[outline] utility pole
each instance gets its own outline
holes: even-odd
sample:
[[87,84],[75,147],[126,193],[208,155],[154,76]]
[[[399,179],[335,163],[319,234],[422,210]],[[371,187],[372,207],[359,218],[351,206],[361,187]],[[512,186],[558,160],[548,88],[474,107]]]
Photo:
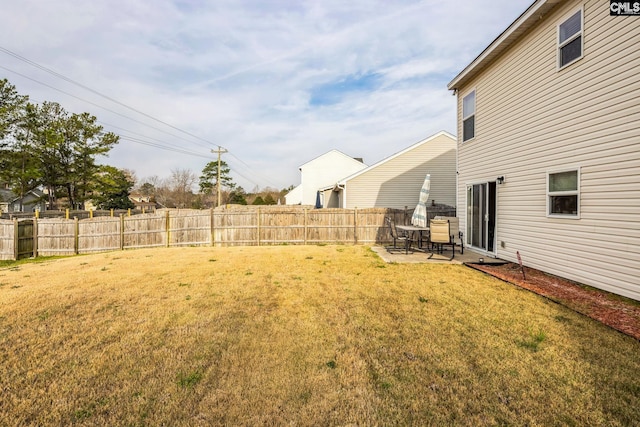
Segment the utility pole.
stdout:
[[217,191],[217,206],[220,206],[221,202],[220,180],[221,157],[222,152],[223,153],[227,153],[229,151],[221,147],[219,145],[217,150],[212,150],[212,153],[217,153],[218,157],[217,172],[217,179],[216,183]]

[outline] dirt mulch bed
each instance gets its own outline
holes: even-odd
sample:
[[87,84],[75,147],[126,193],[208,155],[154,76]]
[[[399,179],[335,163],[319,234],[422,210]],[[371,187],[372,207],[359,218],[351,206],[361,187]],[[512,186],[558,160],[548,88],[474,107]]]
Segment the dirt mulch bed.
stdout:
[[534,292],[571,309],[601,322],[621,332],[640,340],[640,302],[635,301],[593,288],[530,268],[524,266],[524,279],[520,266],[514,263],[498,264],[488,264],[468,263],[467,265],[503,280]]

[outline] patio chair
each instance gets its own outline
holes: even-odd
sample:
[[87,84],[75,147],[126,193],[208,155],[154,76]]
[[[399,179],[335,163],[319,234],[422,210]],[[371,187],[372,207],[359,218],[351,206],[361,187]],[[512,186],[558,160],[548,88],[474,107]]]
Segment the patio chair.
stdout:
[[464,245],[463,232],[459,228],[459,217],[435,216],[434,219],[449,220],[450,224],[450,232],[456,245],[460,246],[460,253],[464,255]]
[[[453,259],[455,255],[455,243],[452,235],[451,234],[451,229],[449,220],[441,219],[432,219],[430,222],[430,242],[432,246],[432,251],[434,246],[439,253],[442,253],[445,245],[451,245],[452,253],[449,260]],[[430,258],[435,254],[432,252],[429,257]]]
[[[410,235],[406,233],[399,235],[396,228],[395,223],[391,218],[387,217],[386,216],[385,220],[389,229],[389,231],[393,241],[393,246],[387,246],[386,248],[388,252],[397,251],[404,249],[406,255],[409,251],[410,243],[413,241]],[[399,242],[404,242],[404,248],[397,247]]]

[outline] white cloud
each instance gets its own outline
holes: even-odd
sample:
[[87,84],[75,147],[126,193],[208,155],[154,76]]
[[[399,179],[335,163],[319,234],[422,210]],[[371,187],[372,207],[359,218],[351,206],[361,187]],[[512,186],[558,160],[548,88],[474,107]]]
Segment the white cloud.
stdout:
[[[208,144],[140,115],[0,52],[0,65],[170,133],[163,133],[63,94],[1,69],[0,73],[36,102],[55,100],[71,111],[89,111],[102,121],[152,137],[155,142],[195,151],[213,159],[210,150],[221,144],[244,163],[227,154],[229,164],[248,179],[238,176],[237,181],[250,190],[256,184],[283,187],[299,182],[298,166],[318,155],[335,148],[371,164],[440,130],[455,131],[455,98],[447,91],[446,84],[529,5],[531,0],[492,0],[444,2],[407,0],[390,2],[379,0],[312,0],[303,2],[246,0],[242,1],[156,0],[135,1],[115,0],[24,0],[3,5],[5,19],[0,29],[1,46],[67,76],[136,109],[204,139]],[[138,176],[168,176],[171,169],[190,169],[199,174],[208,158],[183,155],[123,140],[105,162],[135,170]],[[313,90],[372,74],[380,79],[364,90],[344,92],[328,105],[312,104]]]

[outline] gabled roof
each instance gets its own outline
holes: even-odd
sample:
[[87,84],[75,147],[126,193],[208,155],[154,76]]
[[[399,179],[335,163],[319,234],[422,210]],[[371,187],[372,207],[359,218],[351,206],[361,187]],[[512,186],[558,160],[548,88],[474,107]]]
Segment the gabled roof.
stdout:
[[[34,196],[36,198],[40,198],[44,197],[45,193],[40,190],[38,188],[27,191],[22,198],[23,199],[30,195]],[[11,193],[13,197],[13,198],[9,200],[12,204],[13,203],[21,199],[21,197]]]
[[0,202],[7,202],[16,196],[10,191],[10,190],[2,188],[0,188]]
[[299,185],[295,187],[286,194],[285,193],[285,198],[289,197],[290,198],[296,197],[301,199],[302,194],[302,185]]
[[514,44],[521,36],[532,28],[553,8],[567,0],[537,0],[501,34],[475,59],[452,80],[448,85],[449,90],[456,90],[463,85]]
[[386,163],[406,153],[415,149],[420,146],[425,144],[440,136],[446,136],[450,138],[454,141],[457,141],[455,136],[445,131],[441,131],[408,147],[403,150],[392,155],[374,164],[338,181],[336,185],[343,185],[348,181],[370,170]]
[[352,160],[352,161],[364,164],[364,163],[361,158],[355,158],[347,155],[340,151],[336,149],[332,149],[332,150],[318,156],[311,160],[306,162],[300,166],[299,165],[299,169],[317,160],[330,154],[337,154],[343,156],[348,159]]

